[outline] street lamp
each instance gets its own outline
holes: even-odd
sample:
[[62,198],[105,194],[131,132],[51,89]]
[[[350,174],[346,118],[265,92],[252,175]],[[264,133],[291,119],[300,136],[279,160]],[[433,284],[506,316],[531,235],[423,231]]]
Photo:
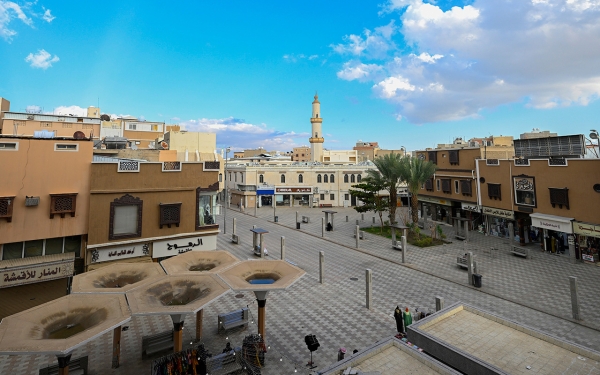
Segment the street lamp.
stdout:
[[400,150],[403,151],[403,155],[401,156],[406,156],[406,150],[405,146],[400,146]]
[[[597,130],[593,129],[591,129],[590,132],[591,132],[589,135],[591,139],[593,139],[597,140],[598,148],[598,152],[600,152],[600,136]],[[596,154],[597,158],[599,154],[597,152]]]
[[226,234],[226,224],[227,220],[226,218],[226,214],[228,207],[228,193],[227,172],[227,166],[228,154],[230,151],[230,147],[226,147],[226,154],[224,170],[225,174],[225,195],[224,199],[225,205],[224,212],[224,216],[223,233]]

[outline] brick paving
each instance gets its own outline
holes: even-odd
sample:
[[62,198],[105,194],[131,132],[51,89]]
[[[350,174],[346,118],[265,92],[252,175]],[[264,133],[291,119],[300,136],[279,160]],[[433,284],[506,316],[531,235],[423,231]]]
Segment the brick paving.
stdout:
[[[468,287],[466,271],[457,268],[454,260],[465,244],[457,241],[447,245],[423,249],[409,247],[407,254],[408,264],[401,265],[401,252],[391,249],[390,240],[367,234],[367,238],[360,241],[360,249],[354,249],[355,240],[352,236],[356,220],[362,217],[352,209],[336,208],[335,229],[321,238],[321,208],[298,208],[302,215],[311,217],[311,223],[302,225],[302,230],[295,230],[295,208],[277,208],[279,223],[273,223],[273,208],[258,209],[258,217],[253,217],[254,209],[241,213],[234,210],[228,210],[228,235],[219,234],[218,248],[227,250],[242,259],[252,258],[250,230],[253,224],[268,230],[265,240],[271,258],[279,259],[280,236],[286,237],[286,259],[306,270],[307,275],[285,292],[271,292],[267,300],[267,342],[270,347],[262,373],[275,375],[310,372],[304,365],[310,357],[303,340],[306,334],[315,334],[322,345],[313,357],[320,369],[336,361],[338,347],[343,346],[350,350],[363,348],[394,333],[395,323],[392,315],[395,305],[428,310],[434,308],[436,295],[444,297],[446,305],[460,301],[482,308],[595,350],[600,350],[600,322],[597,316],[600,304],[595,288],[600,277],[600,268],[583,264],[571,264],[566,258],[534,253],[533,259],[522,259],[509,254],[503,240],[474,233],[466,248],[476,254],[479,270],[483,275],[483,289]],[[111,370],[112,334],[108,333],[74,352],[73,358],[87,354],[90,358],[90,374],[150,374],[151,360],[141,360],[141,336],[172,329],[169,316],[133,317],[128,330],[122,334],[121,368]],[[253,295],[246,293],[240,298],[231,293],[205,309],[203,342],[214,354],[218,354],[228,341],[238,347],[246,334],[256,332],[257,307]],[[0,356],[0,374],[37,374],[37,369],[56,362],[52,356]],[[245,330],[239,329],[220,334],[216,332],[217,314],[246,306],[250,307],[253,323]],[[582,322],[574,322],[570,317],[570,300],[568,279],[571,275],[579,277]],[[365,308],[365,272],[366,268],[373,270],[373,306],[370,311]],[[195,318],[191,315],[186,317],[184,344],[189,347],[195,332]],[[319,283],[318,251],[325,251],[325,279],[323,285]],[[232,217],[237,218],[237,230],[241,243],[237,245],[229,241]],[[481,250],[494,245],[501,249],[495,259]],[[366,214],[360,226],[370,226],[372,215]],[[450,240],[453,228],[444,227]]]

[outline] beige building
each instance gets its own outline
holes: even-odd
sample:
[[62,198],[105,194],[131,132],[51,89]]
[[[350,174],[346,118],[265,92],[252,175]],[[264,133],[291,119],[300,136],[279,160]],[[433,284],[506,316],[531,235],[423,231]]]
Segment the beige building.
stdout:
[[326,164],[339,163],[349,164],[353,164],[358,162],[357,157],[357,151],[353,150],[323,150],[322,163]]
[[406,154],[406,150],[403,148],[396,150],[386,150],[379,148],[378,142],[364,142],[360,139],[353,148],[357,153],[357,157],[358,161],[362,161],[373,160],[378,157],[382,157],[388,154],[399,154],[403,156]]
[[312,159],[311,148],[307,146],[302,146],[300,147],[294,147],[292,152],[291,159],[292,161],[303,162],[307,162],[312,161]]

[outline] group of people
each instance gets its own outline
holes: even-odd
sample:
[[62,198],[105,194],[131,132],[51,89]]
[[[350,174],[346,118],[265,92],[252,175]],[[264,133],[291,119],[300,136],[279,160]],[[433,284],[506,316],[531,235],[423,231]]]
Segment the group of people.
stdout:
[[408,307],[406,307],[404,311],[398,306],[397,306],[394,312],[394,317],[396,322],[397,328],[397,332],[400,333],[404,333],[406,328],[412,324],[412,320],[413,320],[411,312],[410,312]]

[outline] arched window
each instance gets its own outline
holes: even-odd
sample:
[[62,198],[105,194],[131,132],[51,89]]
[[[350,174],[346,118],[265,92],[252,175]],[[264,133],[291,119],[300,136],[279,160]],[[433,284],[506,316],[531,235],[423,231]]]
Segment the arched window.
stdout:
[[348,183],[349,181],[349,179],[348,174],[345,174],[344,177],[344,183]]
[[219,182],[222,182],[223,176],[223,174],[221,173],[219,173]]
[[351,176],[351,183],[355,183],[355,176],[353,173]]
[[234,182],[237,182],[237,172],[234,172]]
[[243,180],[244,176],[243,173],[240,173],[241,181],[243,184]]
[[361,182],[362,178],[362,177],[359,173],[357,176],[357,182]]
[[303,176],[304,175],[300,174],[298,176],[298,181],[299,183],[303,183]]
[[322,177],[319,173],[317,176],[317,183],[321,183],[322,181]]
[[260,174],[262,175],[259,175],[259,183],[264,183],[264,175]]
[[336,182],[334,180],[334,174],[331,174],[330,177],[330,182],[332,183]]
[[323,177],[323,181],[324,183],[328,183],[328,176],[326,173]]
[[285,183],[286,181],[285,174],[281,174],[281,178],[280,179],[281,183]]

